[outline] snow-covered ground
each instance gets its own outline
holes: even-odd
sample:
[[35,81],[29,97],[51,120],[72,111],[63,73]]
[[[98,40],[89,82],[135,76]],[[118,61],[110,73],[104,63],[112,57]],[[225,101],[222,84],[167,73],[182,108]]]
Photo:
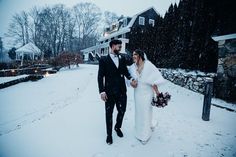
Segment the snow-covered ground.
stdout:
[[21,78],[27,77],[29,75],[19,75],[19,76],[5,77],[0,77],[0,84],[3,83],[7,82]]
[[[122,130],[124,134],[124,138],[119,138],[113,131],[113,145],[107,145],[105,141],[106,136],[105,125],[104,103],[100,99],[97,86],[97,73],[98,67],[95,65],[81,65],[78,69],[64,70],[35,82],[28,82],[22,83],[0,90],[0,157],[158,157],[219,157],[223,156],[230,157],[236,157],[236,113],[232,112],[212,106],[211,111],[210,121],[203,121],[201,118],[202,111],[203,95],[188,90],[180,87],[169,82],[160,87],[161,91],[168,91],[172,96],[169,106],[162,108],[154,108],[154,115],[159,124],[153,133],[152,137],[146,145],[143,145],[134,138],[134,112],[133,89],[128,87],[128,102]],[[228,104],[219,100],[214,100],[214,103],[219,103]],[[114,119],[117,112],[115,108]]]

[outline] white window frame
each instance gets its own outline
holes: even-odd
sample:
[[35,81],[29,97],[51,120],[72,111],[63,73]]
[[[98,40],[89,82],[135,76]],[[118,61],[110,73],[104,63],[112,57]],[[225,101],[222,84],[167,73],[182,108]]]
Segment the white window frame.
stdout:
[[145,17],[139,16],[139,25],[145,25]]
[[127,19],[126,17],[123,21],[123,25],[124,27],[127,26]]
[[104,50],[104,55],[108,54],[108,47],[105,47]]
[[152,25],[153,28],[155,25],[155,20],[151,19],[149,19],[149,24]]
[[124,33],[123,35],[122,33],[122,38],[126,38],[126,33]]

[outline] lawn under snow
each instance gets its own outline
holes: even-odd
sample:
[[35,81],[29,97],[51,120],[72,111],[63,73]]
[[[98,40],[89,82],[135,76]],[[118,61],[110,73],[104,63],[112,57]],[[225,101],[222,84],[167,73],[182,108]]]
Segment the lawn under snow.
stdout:
[[[160,91],[167,91],[173,96],[167,108],[154,108],[154,115],[158,122],[158,125],[149,142],[145,146],[134,138],[134,110],[133,89],[128,87],[128,99],[127,108],[122,129],[124,134],[124,138],[119,138],[113,131],[113,145],[107,145],[105,141],[106,136],[105,125],[104,103],[100,99],[98,92],[97,81],[97,74],[98,66],[94,65],[81,65],[78,69],[64,70],[36,82],[25,82],[0,90],[0,157],[222,157],[236,157],[236,113],[232,112],[212,106],[211,111],[210,121],[206,122],[201,119],[202,109],[203,95],[188,90],[168,82],[164,85],[160,87]],[[214,103],[226,103],[219,100],[214,100]],[[115,108],[114,117],[118,113]]]
[[0,84],[3,83],[11,81],[22,78],[29,76],[27,75],[20,75],[18,76],[4,77],[0,77]]

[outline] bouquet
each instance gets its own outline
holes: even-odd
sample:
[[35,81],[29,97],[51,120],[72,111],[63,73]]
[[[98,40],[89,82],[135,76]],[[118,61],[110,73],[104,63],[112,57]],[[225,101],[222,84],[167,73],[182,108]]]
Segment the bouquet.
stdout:
[[152,106],[160,107],[164,107],[168,105],[168,101],[171,99],[171,95],[167,92],[166,93],[162,94],[164,93],[160,93],[159,95],[153,97],[152,101],[151,105],[152,103]]

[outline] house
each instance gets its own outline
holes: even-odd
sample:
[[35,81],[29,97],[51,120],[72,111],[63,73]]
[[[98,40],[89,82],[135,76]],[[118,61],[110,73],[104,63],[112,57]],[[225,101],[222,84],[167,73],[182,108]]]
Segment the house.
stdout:
[[116,23],[114,23],[109,27],[104,30],[103,36],[99,39],[98,43],[94,46],[81,50],[83,54],[84,58],[84,61],[94,61],[98,60],[101,56],[107,55],[109,51],[109,42],[114,39],[118,39],[122,41],[122,48],[121,53],[125,53],[130,52],[128,45],[130,41],[130,34],[135,33],[133,32],[134,28],[139,27],[144,28],[148,26],[154,27],[157,22],[156,20],[158,15],[158,13],[153,6],[149,8],[141,12],[136,14],[132,17],[122,17],[118,19]]

